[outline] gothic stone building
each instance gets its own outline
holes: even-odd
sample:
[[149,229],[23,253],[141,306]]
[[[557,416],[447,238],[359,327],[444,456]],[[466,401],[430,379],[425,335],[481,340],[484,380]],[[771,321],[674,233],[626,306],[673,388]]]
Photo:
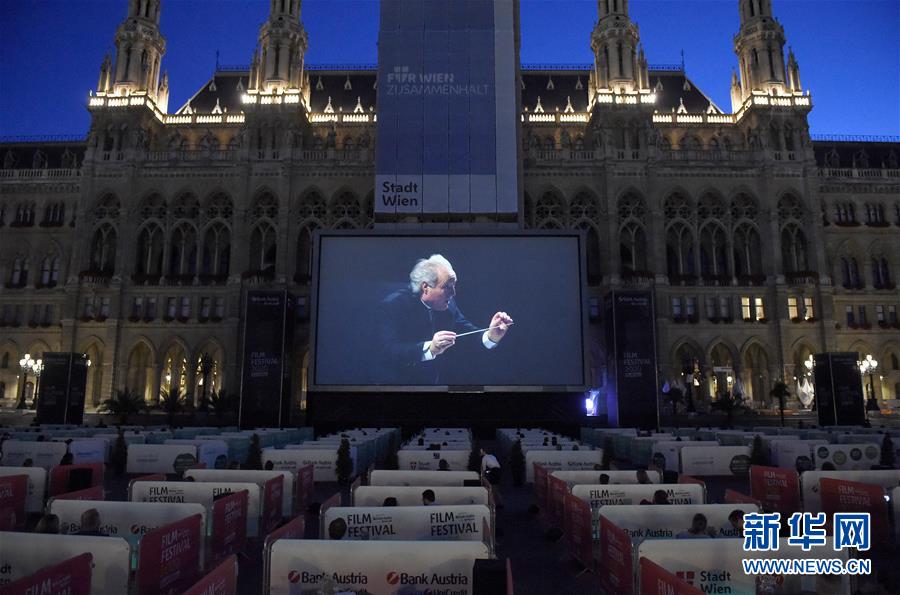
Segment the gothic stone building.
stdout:
[[[878,399],[896,399],[900,390],[900,339],[895,282],[900,270],[900,142],[896,139],[811,138],[806,120],[814,99],[803,89],[794,53],[784,58],[785,33],[771,11],[771,0],[740,0],[730,111],[723,110],[694,85],[682,67],[649,66],[625,0],[599,0],[599,19],[590,38],[594,64],[521,68],[521,144],[524,196],[519,222],[524,229],[585,229],[592,332],[590,358],[595,385],[603,384],[599,297],[612,288],[649,288],[655,293],[661,377],[691,384],[701,404],[738,383],[754,405],[765,406],[773,380],[784,377],[794,389],[809,375],[804,363],[811,353],[841,350],[870,354],[881,363],[871,382]],[[372,228],[377,81],[375,67],[318,68],[303,62],[309,41],[300,21],[300,0],[273,0],[249,68],[220,68],[181,108],[168,111],[168,80],[160,71],[166,43],[159,26],[160,0],[129,0],[127,16],[115,34],[115,55],[103,62],[96,89],[87,100],[93,120],[87,138],[13,142],[0,144],[0,393],[6,406],[33,390],[34,375],[22,376],[18,362],[24,352],[77,351],[90,357],[88,407],[94,406],[118,389],[132,389],[152,403],[175,386],[197,398],[205,390],[238,390],[243,295],[254,288],[287,288],[298,297],[301,314],[308,310],[312,232],[317,229]],[[299,406],[304,403],[309,313],[299,321],[293,390]],[[472,218],[489,226],[491,216]]]

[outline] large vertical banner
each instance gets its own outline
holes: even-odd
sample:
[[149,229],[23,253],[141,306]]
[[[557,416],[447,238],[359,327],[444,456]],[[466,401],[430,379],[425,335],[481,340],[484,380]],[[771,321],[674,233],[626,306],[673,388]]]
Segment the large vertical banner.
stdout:
[[43,367],[38,386],[37,417],[40,424],[81,424],[83,419],[87,374],[87,359],[81,354],[54,352],[45,352],[42,358]]
[[857,363],[859,356],[856,352],[821,353],[814,356],[815,366],[814,370],[816,403],[818,412],[819,424],[823,426],[836,425],[860,425],[864,423],[865,417],[861,375]]
[[658,428],[657,367],[654,302],[650,291],[612,291],[604,297],[604,317],[607,361],[607,379],[606,394],[608,422],[611,426],[647,429]]
[[375,213],[517,213],[519,202],[518,81],[518,0],[474,0],[447,2],[424,2],[420,0],[382,0],[379,31],[378,110]]
[[247,292],[244,313],[243,359],[239,416],[239,424],[242,429],[261,427],[281,427],[290,421],[290,349],[293,323],[291,295],[282,290],[252,290]]

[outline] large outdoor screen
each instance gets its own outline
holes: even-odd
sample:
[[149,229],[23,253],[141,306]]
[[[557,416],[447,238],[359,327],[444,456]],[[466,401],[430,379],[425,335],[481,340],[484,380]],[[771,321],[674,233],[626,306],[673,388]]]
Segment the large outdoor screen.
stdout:
[[317,259],[313,287],[313,390],[436,390],[457,387],[491,390],[511,389],[580,390],[585,386],[584,347],[584,305],[581,236],[569,233],[516,235],[427,235],[323,232],[315,237]]

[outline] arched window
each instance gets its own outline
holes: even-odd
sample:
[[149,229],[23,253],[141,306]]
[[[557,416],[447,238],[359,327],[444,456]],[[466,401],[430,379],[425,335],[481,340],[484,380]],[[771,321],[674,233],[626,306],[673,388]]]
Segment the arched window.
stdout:
[[630,193],[623,196],[618,203],[620,263],[622,273],[626,274],[638,272],[647,272],[647,254],[648,250],[645,226],[647,214],[647,207],[643,200],[637,195]]
[[10,279],[10,286],[18,288],[23,287],[27,284],[28,270],[28,262],[26,258],[22,257],[16,257],[13,263]]
[[206,276],[224,277],[229,274],[230,262],[230,231],[227,225],[221,222],[216,222],[208,227],[204,236],[203,251],[201,269],[201,275]]
[[230,221],[233,215],[233,204],[231,199],[227,194],[220,192],[209,198],[206,202],[205,211],[205,215],[208,220],[212,220],[218,218]]
[[727,236],[723,226],[714,222],[708,222],[700,228],[700,263],[701,275],[707,279],[721,278],[729,275],[728,264],[728,253]]
[[277,220],[279,209],[278,199],[271,192],[266,192],[257,197],[253,204],[250,211],[252,220],[256,221],[261,218],[267,218],[273,221]]
[[559,195],[551,190],[547,190],[538,200],[535,206],[535,227],[539,229],[562,229],[566,218],[565,213],[565,204]]
[[169,262],[167,275],[175,277],[193,277],[196,273],[196,229],[188,223],[182,222],[172,232],[169,247]]
[[750,276],[755,277],[763,275],[761,249],[761,241],[759,233],[753,224],[746,222],[736,226],[733,236],[735,276],[740,277]]
[[873,284],[876,289],[892,289],[893,287],[889,263],[886,257],[874,256],[871,260],[872,274]]
[[159,277],[162,273],[163,257],[163,232],[160,226],[153,223],[142,228],[139,234],[137,244],[136,274],[140,275],[155,276]]
[[294,278],[296,282],[301,283],[307,282],[311,279],[312,265],[312,235],[317,227],[316,224],[311,222],[301,228],[297,238],[296,265]]
[[41,280],[40,282],[42,286],[47,286],[50,282],[50,275],[51,271],[50,264],[50,257],[45,257],[42,262],[41,267]]
[[693,278],[696,274],[694,263],[694,238],[692,230],[685,222],[677,221],[668,226],[666,234],[667,258],[667,274],[671,280],[686,277]]
[[273,226],[265,222],[262,222],[254,228],[251,236],[250,249],[250,270],[263,273],[274,273],[277,250],[276,232]]
[[785,273],[795,273],[806,272],[809,270],[807,257],[807,245],[805,235],[801,228],[796,224],[789,224],[783,228],[781,235],[782,266]]
[[340,194],[333,202],[331,206],[330,220],[332,221],[332,226],[336,229],[353,229],[361,226],[362,212],[357,196],[348,190]]
[[860,289],[864,287],[860,276],[860,272],[858,262],[856,258],[852,256],[845,256],[841,258],[843,287],[847,289]]
[[115,265],[117,236],[115,228],[111,224],[107,223],[97,228],[94,233],[91,241],[90,262],[89,270],[95,273],[113,274]]

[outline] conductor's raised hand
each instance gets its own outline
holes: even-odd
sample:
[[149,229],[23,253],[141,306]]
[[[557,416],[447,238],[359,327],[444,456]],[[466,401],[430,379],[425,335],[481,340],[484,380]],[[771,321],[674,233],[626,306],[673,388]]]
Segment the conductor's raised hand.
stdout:
[[457,334],[451,331],[438,331],[433,336],[429,349],[432,355],[436,357],[454,345]]
[[509,325],[513,324],[513,319],[505,312],[497,312],[492,318],[490,325],[489,338],[492,342],[497,343],[504,337],[508,329]]

